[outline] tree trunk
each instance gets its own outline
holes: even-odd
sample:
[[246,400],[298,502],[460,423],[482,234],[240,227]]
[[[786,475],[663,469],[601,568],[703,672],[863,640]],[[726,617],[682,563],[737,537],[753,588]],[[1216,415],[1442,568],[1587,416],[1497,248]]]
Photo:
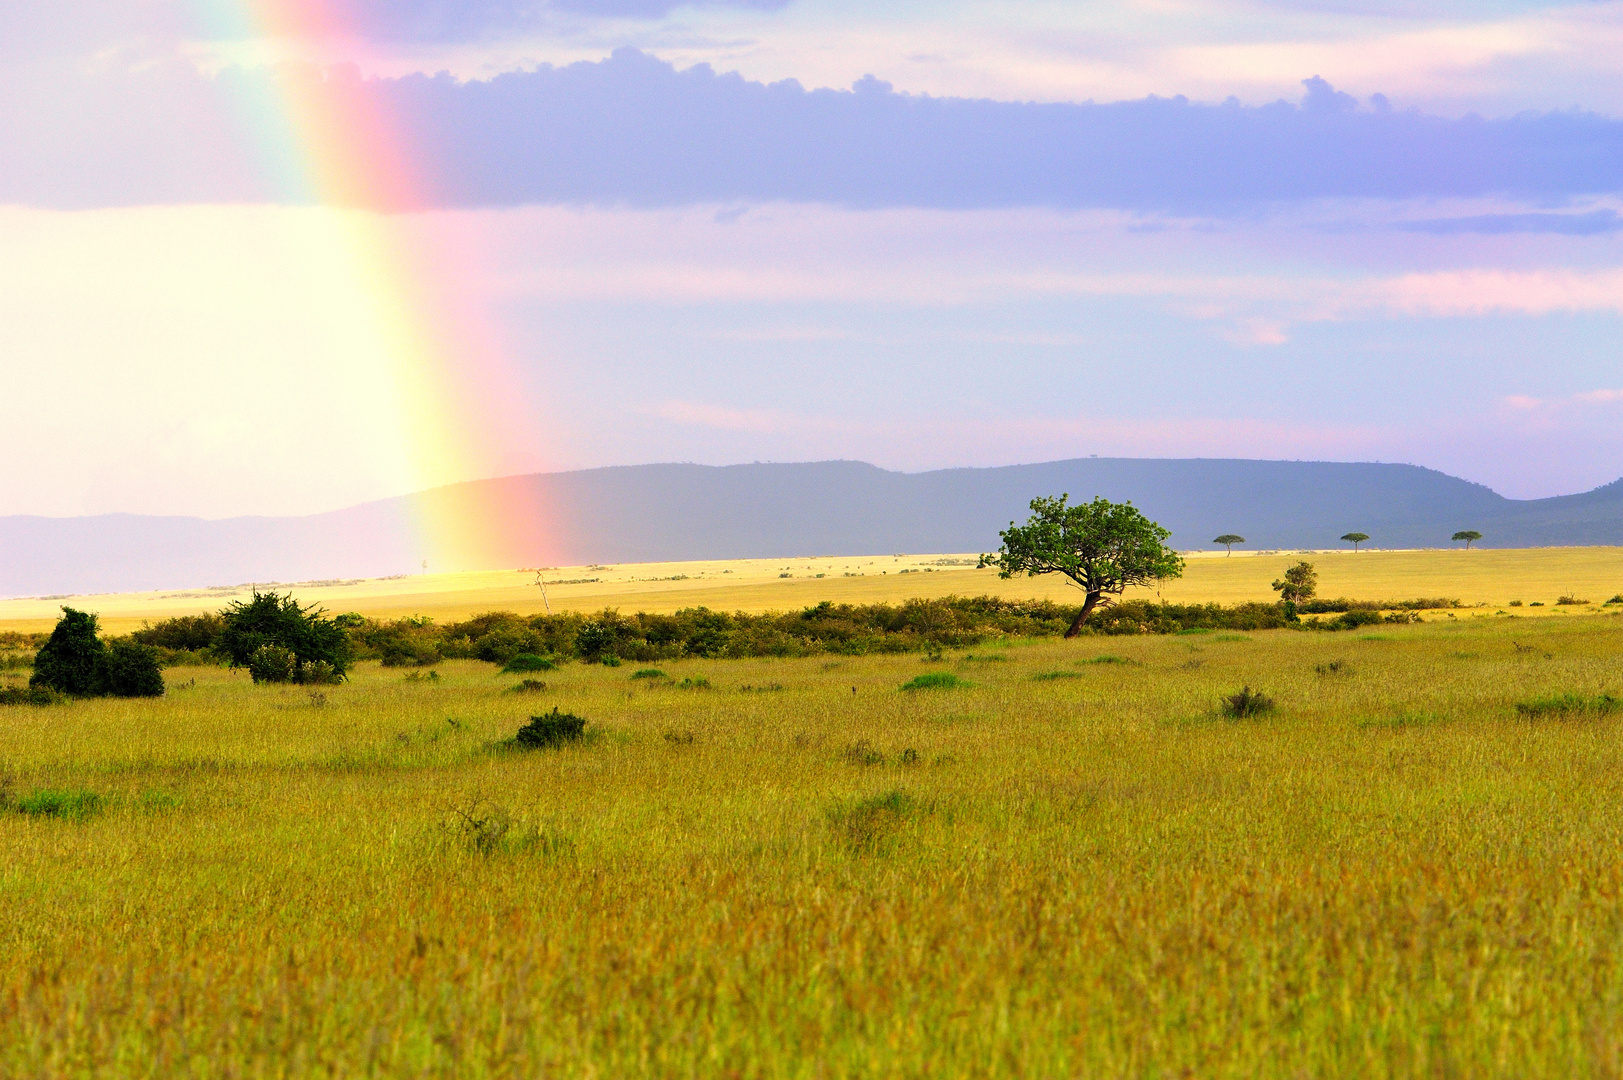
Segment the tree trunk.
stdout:
[[1067,639],[1078,636],[1089,615],[1100,599],[1100,593],[1096,591],[1086,594],[1084,605],[1064,635]]

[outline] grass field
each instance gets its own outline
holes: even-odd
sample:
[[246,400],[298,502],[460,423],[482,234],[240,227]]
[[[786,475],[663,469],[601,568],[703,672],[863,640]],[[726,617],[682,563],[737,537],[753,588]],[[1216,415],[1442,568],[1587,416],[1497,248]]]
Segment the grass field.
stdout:
[[[1285,631],[999,643],[942,656],[667,662],[660,677],[581,663],[541,674],[546,689],[520,694],[490,664],[446,662],[432,680],[366,664],[338,688],[257,687],[223,668],[170,669],[167,698],[0,709],[0,1076],[1330,1076],[1615,1077],[1623,1074],[1623,718],[1623,618],[1475,619],[1338,634]],[[589,740],[560,750],[502,748],[528,717],[556,706],[587,716]],[[1276,710],[1247,720],[1224,718],[1219,699],[1248,685],[1274,697]],[[1233,584],[1277,572],[1277,559],[1237,556],[1207,580]],[[1385,556],[1322,557],[1325,574],[1358,574]],[[950,673],[961,685],[900,689],[928,673]],[[1471,553],[1461,583],[1500,553]],[[1435,590],[1381,581],[1381,595]]]
[[[1058,577],[1001,581],[994,570],[974,570],[974,554],[877,556],[550,568],[544,572],[550,603],[557,611],[596,611],[605,607],[662,612],[700,605],[727,611],[793,610],[822,601],[869,603],[956,594],[1046,598],[1075,603],[1077,593]],[[1623,591],[1623,548],[1581,548],[1275,553],[1201,554],[1190,556],[1185,576],[1158,590],[1167,601],[1236,603],[1277,599],[1269,584],[1291,564],[1305,557],[1319,568],[1321,596],[1373,600],[1444,597],[1497,607],[1514,600],[1544,603],[1544,608],[1522,607],[1520,615],[1571,613],[1553,606],[1563,594],[1600,603]],[[534,571],[488,571],[333,583],[303,583],[292,589],[304,601],[381,618],[426,615],[445,622],[496,609],[534,615],[544,610]],[[250,595],[249,585],[137,594],[0,600],[0,630],[48,631],[64,602],[100,613],[104,629],[123,634],[147,621],[216,608]]]

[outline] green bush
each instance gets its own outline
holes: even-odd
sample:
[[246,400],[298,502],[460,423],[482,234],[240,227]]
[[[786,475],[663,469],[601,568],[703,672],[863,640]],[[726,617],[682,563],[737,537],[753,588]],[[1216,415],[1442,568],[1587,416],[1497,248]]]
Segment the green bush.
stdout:
[[28,705],[43,706],[58,703],[65,700],[64,696],[47,687],[39,686],[20,687],[16,686],[0,687],[0,705]]
[[634,680],[643,679],[662,679],[667,677],[665,673],[661,670],[656,668],[649,668],[639,670],[629,677]]
[[97,616],[63,606],[63,615],[36,656],[29,686],[47,688],[69,696],[80,697],[101,696],[105,691],[105,646],[97,635]]
[[[247,667],[256,682],[302,681],[314,674],[328,681],[341,681],[350,666],[352,655],[348,634],[335,620],[324,617],[318,608],[302,606],[290,595],[254,591],[250,602],[232,602],[221,616],[223,624],[215,647],[229,658],[232,667]],[[327,668],[312,669],[308,666],[319,661]],[[291,664],[282,653],[292,654]]]
[[288,683],[294,681],[298,668],[297,656],[291,649],[275,644],[261,644],[247,659],[246,666],[254,683]]
[[551,713],[531,717],[528,723],[519,729],[515,736],[515,742],[522,747],[532,749],[557,747],[567,742],[578,741],[583,738],[586,722],[585,718],[569,713],[562,713],[556,705]]
[[157,649],[134,641],[116,640],[107,645],[103,661],[104,673],[103,687],[106,693],[121,697],[155,697],[164,695],[165,687]]
[[198,615],[173,617],[151,625],[145,624],[130,635],[135,642],[158,649],[180,652],[199,653],[212,649],[218,639],[224,623],[220,613],[203,613]]

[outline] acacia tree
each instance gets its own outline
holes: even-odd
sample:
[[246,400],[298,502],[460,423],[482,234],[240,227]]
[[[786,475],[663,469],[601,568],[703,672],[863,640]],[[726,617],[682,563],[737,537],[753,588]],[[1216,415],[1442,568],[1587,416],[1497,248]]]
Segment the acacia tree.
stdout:
[[1294,619],[1296,614],[1296,605],[1301,602],[1312,599],[1316,593],[1317,578],[1313,564],[1305,561],[1300,561],[1285,571],[1282,579],[1276,579],[1272,584],[1272,588],[1280,593],[1287,617]]
[[1359,532],[1351,532],[1340,537],[1342,541],[1354,543],[1356,553],[1359,549],[1359,545],[1369,539],[1369,535]]
[[1031,500],[1029,521],[1000,532],[1003,543],[997,555],[982,555],[980,565],[998,567],[1001,578],[1061,573],[1085,593],[1084,604],[1065,634],[1067,638],[1077,636],[1093,609],[1102,602],[1107,606],[1128,587],[1181,576],[1184,560],[1163,543],[1172,534],[1128,503],[1116,504],[1098,496],[1090,503],[1067,506],[1068,493],[1057,498],[1041,497]]
[[1482,538],[1482,534],[1474,530],[1463,530],[1455,533],[1451,538],[1454,541],[1465,541],[1467,550],[1470,550],[1471,543]]
[[1224,545],[1231,557],[1232,552],[1232,545],[1235,543],[1245,543],[1245,538],[1236,534],[1224,534],[1215,538],[1213,543]]

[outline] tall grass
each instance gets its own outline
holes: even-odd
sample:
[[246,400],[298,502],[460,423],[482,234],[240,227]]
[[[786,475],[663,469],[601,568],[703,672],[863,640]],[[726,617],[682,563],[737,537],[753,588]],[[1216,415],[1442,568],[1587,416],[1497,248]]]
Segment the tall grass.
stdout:
[[[1258,630],[1242,648],[1199,637],[1124,637],[1079,680],[1034,679],[1095,655],[1099,642],[1018,642],[954,692],[898,693],[919,670],[917,656],[662,661],[668,681],[576,662],[548,673],[545,690],[519,697],[492,663],[445,661],[439,682],[409,682],[371,662],[315,704],[303,688],[250,685],[245,674],[198,667],[195,688],[155,701],[95,701],[1,711],[0,776],[11,812],[0,813],[0,1076],[1090,1076],[1613,1076],[1623,1062],[1623,714],[1592,709],[1584,723],[1527,723],[1516,704],[1570,696],[1590,702],[1623,689],[1621,620],[1581,616],[1390,627],[1383,640]],[[602,735],[529,754],[503,749],[530,717],[558,706]],[[1278,708],[1242,723],[1181,723],[1243,686],[1265,687]],[[39,791],[94,793],[100,810],[73,822],[14,809]],[[673,692],[684,678],[711,692]]]

